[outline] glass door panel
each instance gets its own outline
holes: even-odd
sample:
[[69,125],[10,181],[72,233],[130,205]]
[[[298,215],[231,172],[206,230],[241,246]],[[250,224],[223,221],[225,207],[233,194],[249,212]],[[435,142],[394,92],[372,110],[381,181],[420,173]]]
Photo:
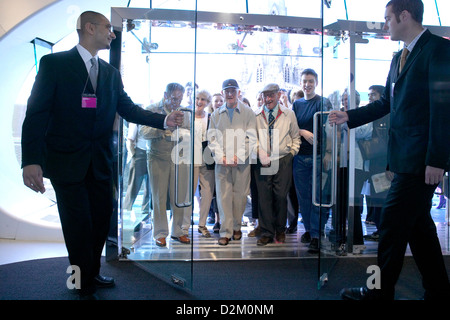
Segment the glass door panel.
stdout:
[[[266,83],[275,82],[288,91],[300,89],[300,71],[310,67],[322,73],[322,40],[320,19],[265,15],[241,14],[221,14],[214,12],[202,12],[159,9],[129,11],[119,8],[123,24],[120,66],[125,89],[134,102],[145,107],[162,100],[167,83],[176,82],[184,86],[189,82],[198,84],[200,89],[206,89],[212,94],[220,91],[224,79],[233,78],[237,80],[244,97],[255,107],[257,94]],[[305,245],[300,242],[301,230],[293,236],[285,245],[261,247],[256,245],[257,238],[243,237],[239,245],[222,248],[217,245],[217,238],[199,239],[195,225],[198,217],[198,204],[192,192],[196,188],[192,183],[192,167],[175,166],[178,161],[173,158],[178,189],[174,189],[177,199],[175,206],[187,208],[190,214],[189,224],[189,234],[192,240],[190,245],[184,245],[167,237],[167,246],[162,248],[155,245],[155,225],[152,213],[153,201],[146,207],[146,193],[144,184],[151,193],[153,187],[149,182],[143,182],[131,207],[127,207],[128,185],[131,170],[127,145],[128,131],[134,127],[124,122],[122,129],[123,170],[119,229],[124,250],[123,258],[136,261],[163,277],[188,287],[192,284],[192,261],[204,259],[259,259],[311,257]],[[191,157],[183,151],[192,151],[192,144],[184,148],[184,141],[192,141],[192,126],[172,134],[173,141],[179,141],[182,135],[183,143],[177,144],[182,150],[174,148],[174,154],[184,159]],[[180,104],[192,125],[195,107],[186,96]],[[329,182],[324,189],[320,179],[318,199],[320,205],[323,197],[329,204],[332,194]],[[326,123],[326,117],[320,117],[320,128]],[[169,231],[172,216],[168,209]],[[113,25],[117,24],[113,14]]]
[[[325,227],[320,258],[320,272],[325,280],[338,256],[366,254],[376,254],[377,247],[376,242],[367,243],[364,237],[377,230],[364,222],[369,213],[380,210],[385,192],[380,191],[380,181],[371,169],[375,169],[375,161],[364,157],[359,148],[360,141],[368,141],[372,139],[374,125],[386,134],[389,127],[388,121],[373,122],[351,130],[345,124],[336,126],[336,158],[332,158],[337,164],[336,177],[336,189],[335,200],[331,208],[331,214],[329,228]],[[324,19],[327,23],[324,27],[323,62],[324,96],[328,97],[332,103],[334,109],[348,110],[363,106],[369,102],[369,93],[373,85],[380,86],[384,85],[392,56],[399,48],[399,44],[391,41],[383,31],[381,23],[340,20],[337,8],[332,4],[324,10]],[[384,175],[385,163],[381,165],[379,174]],[[324,126],[324,136],[331,129]]]
[[342,210],[346,205],[341,205],[342,195],[341,177],[342,173],[340,163],[342,158],[341,149],[341,139],[340,128],[328,125],[328,115],[330,110],[326,107],[331,105],[331,109],[339,109],[341,92],[347,87],[348,63],[346,36],[345,32],[330,30],[326,26],[335,22],[342,13],[335,3],[329,4],[323,6],[323,18],[322,59],[323,67],[320,75],[323,104],[322,110],[316,114],[315,129],[314,136],[317,143],[315,150],[317,154],[314,174],[317,178],[316,195],[316,203],[320,213],[319,218],[321,230],[320,241],[318,277],[318,288],[322,287],[332,278],[331,273],[345,237],[345,223],[342,223]]
[[[185,118],[183,126],[173,130],[148,129],[129,123],[123,123],[122,130],[123,170],[120,230],[123,250],[123,258],[135,261],[159,276],[178,285],[192,289],[192,241],[187,243],[180,237],[185,236],[192,240],[192,201],[193,197],[192,158],[193,138],[191,131],[193,124],[193,107],[186,94],[188,90],[186,83],[195,83],[195,28],[166,28],[160,26],[171,22],[146,19],[124,19],[122,37],[121,60],[121,69],[125,90],[134,102],[155,112],[164,113],[170,112],[169,108],[184,110]],[[148,10],[144,10],[141,15],[143,18]],[[161,244],[161,239],[165,239],[166,245]]]

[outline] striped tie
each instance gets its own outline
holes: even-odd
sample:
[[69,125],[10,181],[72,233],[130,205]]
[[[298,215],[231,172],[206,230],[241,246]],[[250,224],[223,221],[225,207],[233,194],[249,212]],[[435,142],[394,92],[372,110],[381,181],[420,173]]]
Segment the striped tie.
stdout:
[[268,116],[269,130],[270,148],[272,151],[272,133],[275,119],[273,114],[273,110],[269,110],[269,118]]

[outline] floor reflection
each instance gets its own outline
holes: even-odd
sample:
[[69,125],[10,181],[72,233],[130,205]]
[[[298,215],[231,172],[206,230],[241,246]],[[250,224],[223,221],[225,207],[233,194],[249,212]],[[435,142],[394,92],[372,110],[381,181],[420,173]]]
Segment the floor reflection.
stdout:
[[[212,238],[204,238],[197,230],[198,224],[198,203],[195,204],[193,218],[194,224],[191,228],[189,234],[192,244],[186,245],[167,237],[167,246],[163,248],[156,246],[153,237],[151,218],[144,214],[139,213],[140,196],[135,203],[136,211],[123,213],[123,246],[131,251],[127,258],[133,260],[156,260],[160,261],[171,260],[222,260],[245,259],[275,259],[298,258],[316,258],[317,254],[308,252],[308,244],[301,243],[300,238],[304,231],[303,225],[300,218],[297,233],[286,235],[286,242],[282,244],[272,243],[262,247],[256,245],[257,238],[248,236],[249,232],[253,230],[254,226],[242,226],[243,237],[238,241],[233,240],[225,247],[217,245],[219,235],[213,232],[213,224],[207,225]],[[367,256],[376,256],[378,243],[374,241],[365,241],[364,246],[353,251],[346,248],[338,254],[338,249],[333,241],[331,233],[332,227],[329,222],[321,239],[321,254],[350,257]],[[435,221],[443,253],[446,255],[450,254],[449,231],[447,209],[437,209],[438,197],[433,200],[432,216]],[[364,235],[372,234],[376,229],[375,225],[365,223],[365,213],[363,213],[362,220]],[[411,254],[408,248],[407,255]]]

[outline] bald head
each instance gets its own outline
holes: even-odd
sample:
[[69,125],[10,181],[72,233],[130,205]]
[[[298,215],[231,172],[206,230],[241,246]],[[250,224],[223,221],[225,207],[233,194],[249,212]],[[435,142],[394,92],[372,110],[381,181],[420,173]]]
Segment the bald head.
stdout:
[[104,15],[97,12],[91,11],[84,11],[79,17],[77,21],[77,31],[79,35],[80,39],[86,32],[86,24],[89,23],[94,24],[98,24],[102,23],[106,18],[107,21],[107,19]]
[[99,50],[110,49],[111,41],[115,39],[116,37],[112,29],[111,23],[104,15],[97,12],[87,11],[82,13],[78,19],[77,24],[77,30],[79,37],[79,43],[86,49],[94,56],[98,53]]

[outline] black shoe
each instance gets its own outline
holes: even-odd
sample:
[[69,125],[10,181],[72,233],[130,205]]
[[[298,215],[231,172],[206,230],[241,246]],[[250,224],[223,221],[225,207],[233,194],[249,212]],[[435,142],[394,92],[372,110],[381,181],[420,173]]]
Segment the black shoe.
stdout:
[[301,237],[301,242],[304,243],[310,243],[311,241],[311,237],[309,232],[305,232]]
[[264,246],[268,244],[273,242],[273,238],[272,237],[262,236],[259,240],[258,238],[257,245],[260,246]]
[[312,238],[310,243],[308,247],[308,252],[313,253],[318,253],[319,251],[319,239],[317,238]]
[[296,226],[294,227],[287,227],[286,230],[286,234],[292,234],[297,232],[297,228]]
[[97,288],[105,288],[114,287],[115,285],[115,283],[114,278],[105,276],[98,275],[94,278],[94,282]]
[[378,290],[370,290],[366,287],[357,287],[355,288],[345,288],[340,291],[340,295],[343,300],[353,300],[357,301],[368,300],[377,300],[381,297],[378,296],[375,291],[380,291]]
[[376,232],[373,233],[369,235],[365,235],[363,238],[366,240],[371,241],[378,241],[379,239],[379,234]]

